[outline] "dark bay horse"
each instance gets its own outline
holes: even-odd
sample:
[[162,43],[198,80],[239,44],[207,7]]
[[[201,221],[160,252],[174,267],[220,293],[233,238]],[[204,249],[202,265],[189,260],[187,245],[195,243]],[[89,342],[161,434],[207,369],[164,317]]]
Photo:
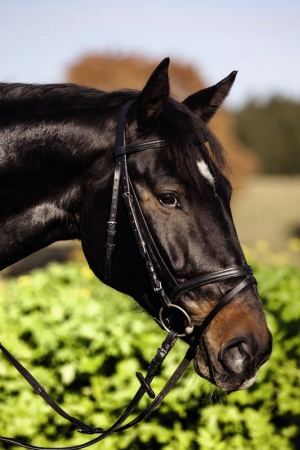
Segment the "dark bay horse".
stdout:
[[[206,125],[226,97],[235,79],[236,71],[214,86],[197,92],[180,104],[169,96],[168,59],[164,59],[155,70],[142,91],[122,90],[109,93],[86,87],[68,84],[48,85],[0,84],[0,162],[1,198],[0,257],[1,269],[56,241],[79,239],[89,265],[97,277],[119,291],[129,294],[154,318],[159,319],[160,302],[149,282],[149,274],[136,245],[124,203],[119,201],[116,233],[114,243],[107,242],[107,221],[111,214],[111,196],[114,174],[113,152],[117,119],[122,106],[130,100],[125,122],[126,145],[149,141],[148,147],[143,151],[134,152],[128,156],[128,169],[137,198],[158,251],[164,260],[165,269],[153,253],[154,266],[168,294],[172,289],[170,277],[180,284],[201,276],[247,265],[234,226],[230,209],[231,186],[225,175],[226,167],[222,149]],[[253,384],[258,369],[270,356],[271,340],[256,287],[252,283],[239,292],[234,298],[212,321],[198,345],[194,362],[197,373],[226,391],[247,388]],[[236,278],[216,279],[210,283],[182,291],[176,303],[189,315],[193,326],[200,325],[219,300],[243,278],[241,274]],[[114,249],[111,261],[109,281],[105,273],[108,248]],[[192,334],[184,337],[187,343],[194,338]],[[150,143],[159,141],[164,144],[158,146]]]

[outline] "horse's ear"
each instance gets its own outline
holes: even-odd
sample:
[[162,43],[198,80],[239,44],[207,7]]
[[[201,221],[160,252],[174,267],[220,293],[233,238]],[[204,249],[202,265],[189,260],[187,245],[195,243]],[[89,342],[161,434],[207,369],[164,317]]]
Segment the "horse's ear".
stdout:
[[197,115],[205,122],[207,122],[211,119],[227,96],[237,75],[237,71],[233,71],[230,75],[225,78],[215,85],[205,89],[201,90],[190,96],[186,98],[183,102],[187,107]]
[[170,88],[169,84],[168,67],[170,62],[169,58],[165,58],[157,67],[152,74],[137,100],[137,115],[138,125],[142,128],[147,128],[158,119],[162,111],[164,105],[169,95]]

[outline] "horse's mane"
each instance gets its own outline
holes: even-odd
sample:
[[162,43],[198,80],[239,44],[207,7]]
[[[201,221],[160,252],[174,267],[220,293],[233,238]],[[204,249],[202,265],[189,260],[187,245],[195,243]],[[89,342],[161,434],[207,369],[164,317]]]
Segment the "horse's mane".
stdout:
[[123,90],[111,92],[106,92],[90,87],[68,83],[56,84],[33,84],[11,83],[0,83],[0,114],[23,113],[29,114],[30,112],[41,113],[45,113],[53,111],[64,111],[74,109],[116,106],[122,105],[129,98],[136,96],[136,91],[128,90]]
[[[68,83],[56,84],[45,84],[0,83],[0,117],[37,115],[52,112],[121,106],[128,100],[136,98],[139,92],[127,89],[110,92],[106,92],[90,87]],[[170,150],[170,156],[174,161],[179,171],[185,167],[194,179],[199,179],[196,162],[203,157],[207,162],[212,158],[219,171],[224,173],[227,168],[223,150],[217,139],[206,125],[183,105],[170,98],[164,107],[156,133],[167,142]],[[204,141],[209,144],[209,150],[203,145]],[[201,148],[201,154],[196,150]],[[216,173],[217,178],[223,179]]]

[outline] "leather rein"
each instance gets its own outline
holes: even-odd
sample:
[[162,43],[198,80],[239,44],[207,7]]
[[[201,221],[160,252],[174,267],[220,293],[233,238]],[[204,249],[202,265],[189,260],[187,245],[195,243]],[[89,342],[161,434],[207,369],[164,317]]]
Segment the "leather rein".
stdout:
[[[182,376],[190,363],[194,359],[199,341],[209,324],[222,308],[237,294],[247,286],[256,283],[251,267],[249,265],[233,267],[202,275],[178,284],[170,272],[161,255],[150,232],[138,201],[127,170],[127,155],[149,149],[160,148],[165,144],[160,140],[146,140],[126,145],[125,138],[126,115],[134,100],[130,100],[122,108],[118,118],[116,132],[116,143],[114,151],[115,165],[111,207],[107,230],[107,234],[105,266],[105,277],[108,285],[110,281],[112,255],[115,247],[114,238],[116,233],[118,200],[121,184],[123,197],[138,248],[145,262],[153,291],[158,295],[161,303],[159,317],[155,319],[163,329],[167,330],[167,335],[151,362],[145,376],[141,372],[136,373],[140,386],[135,395],[123,413],[109,429],[105,430],[88,425],[76,418],[71,416],[61,408],[26,368],[0,343],[0,349],[25,379],[42,398],[60,415],[78,428],[79,433],[92,434],[98,434],[98,436],[82,444],[66,447],[42,447],[30,445],[13,438],[0,436],[0,441],[11,445],[15,445],[34,450],[54,449],[65,450],[79,450],[95,444],[113,433],[125,430],[137,424],[148,416],[156,409]],[[194,325],[187,312],[176,303],[181,296],[193,289],[209,284],[236,277],[245,277],[234,288],[230,290],[210,312],[200,326]],[[158,373],[163,362],[178,338],[190,335],[190,342],[189,347],[183,359],[157,397],[151,388],[151,382]],[[145,410],[127,424],[122,425],[133,412],[146,393],[153,400]],[[165,292],[155,270],[152,258],[154,258],[164,278],[173,288],[169,297]],[[172,329],[170,318],[175,311],[181,315],[183,320],[183,329],[176,331]]]

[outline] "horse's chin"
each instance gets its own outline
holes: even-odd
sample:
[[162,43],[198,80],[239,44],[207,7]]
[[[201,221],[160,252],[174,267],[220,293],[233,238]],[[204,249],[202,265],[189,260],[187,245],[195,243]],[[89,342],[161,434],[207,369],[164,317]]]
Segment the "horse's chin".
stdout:
[[256,374],[238,374],[231,373],[223,369],[217,361],[207,353],[206,349],[198,346],[196,356],[194,360],[194,367],[197,374],[201,377],[207,380],[211,383],[215,385],[220,389],[228,393],[235,391],[246,389],[252,386],[256,378]]

